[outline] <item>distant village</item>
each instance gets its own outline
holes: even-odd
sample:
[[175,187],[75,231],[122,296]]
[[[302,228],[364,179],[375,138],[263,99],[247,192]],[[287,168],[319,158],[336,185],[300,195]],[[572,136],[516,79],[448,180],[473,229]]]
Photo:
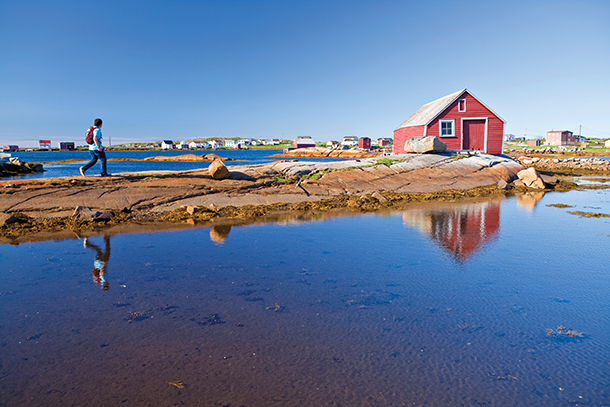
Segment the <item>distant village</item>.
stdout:
[[[303,148],[320,146],[335,149],[344,149],[357,148],[371,150],[382,148],[392,148],[392,138],[381,138],[374,140],[368,137],[359,137],[347,134],[341,141],[316,142],[311,136],[299,136],[292,141],[283,139],[228,138],[223,139],[219,138],[197,139],[184,141],[164,140],[152,143],[131,143],[112,146],[117,149],[133,149],[152,150],[156,149],[167,150],[230,149],[246,149],[259,147],[274,148]],[[76,146],[74,142],[59,142],[53,148],[51,140],[38,140],[38,148],[21,148],[17,145],[2,145],[3,152],[29,151],[70,151],[87,148],[86,144]]]
[[[334,149],[347,149],[356,148],[366,150],[393,148],[393,138],[381,138],[372,140],[368,137],[359,137],[352,135],[346,135],[339,141],[333,140],[326,142],[317,142],[310,136],[299,136],[292,141],[283,139],[228,138],[224,139],[197,139],[190,141],[181,141],[165,140],[153,143],[131,143],[112,146],[116,149],[167,150],[227,149],[246,149],[260,147],[275,148],[294,148],[323,147]],[[503,141],[513,146],[518,145],[530,147],[538,147],[543,146],[564,148],[569,147],[589,147],[592,143],[582,136],[566,130],[560,131],[553,130],[546,133],[546,137],[542,139],[528,139],[510,134],[504,134]],[[54,148],[50,140],[39,140],[37,148],[21,148],[17,145],[2,145],[2,152],[33,151],[70,151],[87,148],[86,145],[76,146],[74,142],[58,142]],[[606,148],[610,148],[610,139],[608,140],[599,140],[597,143]]]

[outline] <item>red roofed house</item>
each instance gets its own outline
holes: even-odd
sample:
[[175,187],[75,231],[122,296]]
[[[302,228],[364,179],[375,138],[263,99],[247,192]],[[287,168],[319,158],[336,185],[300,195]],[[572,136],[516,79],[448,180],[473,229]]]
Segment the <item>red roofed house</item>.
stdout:
[[503,137],[505,121],[480,101],[466,89],[464,89],[424,105],[394,131],[393,153],[398,154],[405,153],[404,146],[407,139],[418,136],[436,136],[452,150],[474,150],[492,154],[503,154]]

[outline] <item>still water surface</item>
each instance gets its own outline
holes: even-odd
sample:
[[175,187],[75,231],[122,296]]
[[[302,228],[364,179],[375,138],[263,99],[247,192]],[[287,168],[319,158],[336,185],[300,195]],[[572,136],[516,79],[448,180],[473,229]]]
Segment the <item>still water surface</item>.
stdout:
[[[610,231],[608,218],[581,218],[567,212],[573,210],[610,213],[609,194],[603,191],[580,191],[466,203],[418,205],[401,212],[331,218],[326,220],[231,227],[195,228],[180,231],[104,236],[54,242],[0,246],[0,404],[9,406],[76,405],[105,406],[122,405],[269,406],[610,406],[610,273]],[[561,327],[583,333],[583,337],[547,333]],[[573,205],[573,209],[546,206],[558,203]]]
[[[273,155],[282,154],[283,150],[197,150],[191,151],[187,150],[155,151],[107,151],[106,155],[108,159],[108,172],[115,174],[125,172],[154,171],[182,171],[207,168],[211,162],[191,161],[114,161],[114,159],[142,159],[154,156],[176,156],[188,154],[204,155],[209,154],[216,154],[224,158],[231,158],[239,161],[226,161],[225,165],[251,165],[268,163],[282,158],[270,157]],[[79,168],[89,161],[91,157],[88,151],[56,152],[16,152],[10,154],[26,162],[45,162],[71,160],[82,160],[76,162],[43,164],[44,172],[3,178],[4,179],[31,179],[70,176],[79,176]],[[95,175],[100,173],[102,165],[98,162],[88,171],[86,175]],[[300,158],[299,161],[321,161],[321,158]],[[344,159],[333,158],[328,160],[336,161]]]

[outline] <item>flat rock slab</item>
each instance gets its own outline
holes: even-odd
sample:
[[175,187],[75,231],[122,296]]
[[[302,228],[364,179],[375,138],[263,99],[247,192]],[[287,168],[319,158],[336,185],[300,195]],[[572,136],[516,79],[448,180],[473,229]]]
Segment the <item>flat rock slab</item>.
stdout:
[[[373,158],[328,162],[274,162],[268,164],[230,167],[231,176],[227,179],[214,180],[206,169],[181,172],[169,176],[152,173],[148,176],[122,176],[109,178],[89,177],[69,177],[16,181],[9,181],[15,188],[2,188],[8,181],[0,182],[0,212],[9,213],[22,212],[34,217],[65,216],[66,212],[80,206],[96,211],[120,210],[125,208],[137,211],[163,212],[172,210],[184,205],[203,206],[215,205],[219,207],[315,201],[337,196],[381,192],[400,192],[404,193],[435,192],[451,189],[464,189],[497,184],[501,180],[509,183],[518,178],[516,173],[525,168],[510,158],[482,155],[457,159],[449,154],[405,154],[386,157],[397,161],[390,166],[378,163],[378,158]],[[323,173],[318,179],[304,179],[297,185],[299,178],[316,173]],[[279,183],[280,178],[290,180],[288,184]]]

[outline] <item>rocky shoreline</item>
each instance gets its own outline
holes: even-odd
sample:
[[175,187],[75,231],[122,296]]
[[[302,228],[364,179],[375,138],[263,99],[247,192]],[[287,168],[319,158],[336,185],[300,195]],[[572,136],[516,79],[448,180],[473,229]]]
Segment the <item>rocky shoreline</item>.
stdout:
[[383,156],[384,152],[380,151],[373,151],[357,149],[345,149],[347,150],[333,148],[311,147],[309,148],[303,148],[288,150],[281,154],[271,155],[271,157],[282,158],[350,158],[354,159],[365,158],[369,158]]
[[610,160],[603,160],[599,158],[586,158],[570,157],[560,158],[554,157],[534,156],[524,155],[516,158],[524,167],[533,167],[540,171],[561,173],[565,174],[582,175],[597,175],[606,173],[610,173]]
[[[440,154],[408,154],[396,156],[327,162],[278,161],[270,164],[231,166],[222,179],[215,179],[208,169],[177,172],[153,172],[133,174],[118,174],[110,178],[80,176],[16,181],[0,181],[0,242],[17,243],[59,234],[96,233],[107,228],[128,224],[138,227],[171,223],[185,226],[269,217],[293,213],[343,211],[364,212],[399,208],[412,202],[432,200],[454,201],[462,199],[519,193],[531,190],[517,175],[525,166],[505,156]],[[547,176],[541,190],[569,190],[577,185]]]
[[8,176],[13,176],[32,173],[37,172],[42,172],[43,168],[42,164],[36,163],[28,163],[22,162],[19,158],[10,156],[11,154],[4,153],[0,153],[0,178]]

